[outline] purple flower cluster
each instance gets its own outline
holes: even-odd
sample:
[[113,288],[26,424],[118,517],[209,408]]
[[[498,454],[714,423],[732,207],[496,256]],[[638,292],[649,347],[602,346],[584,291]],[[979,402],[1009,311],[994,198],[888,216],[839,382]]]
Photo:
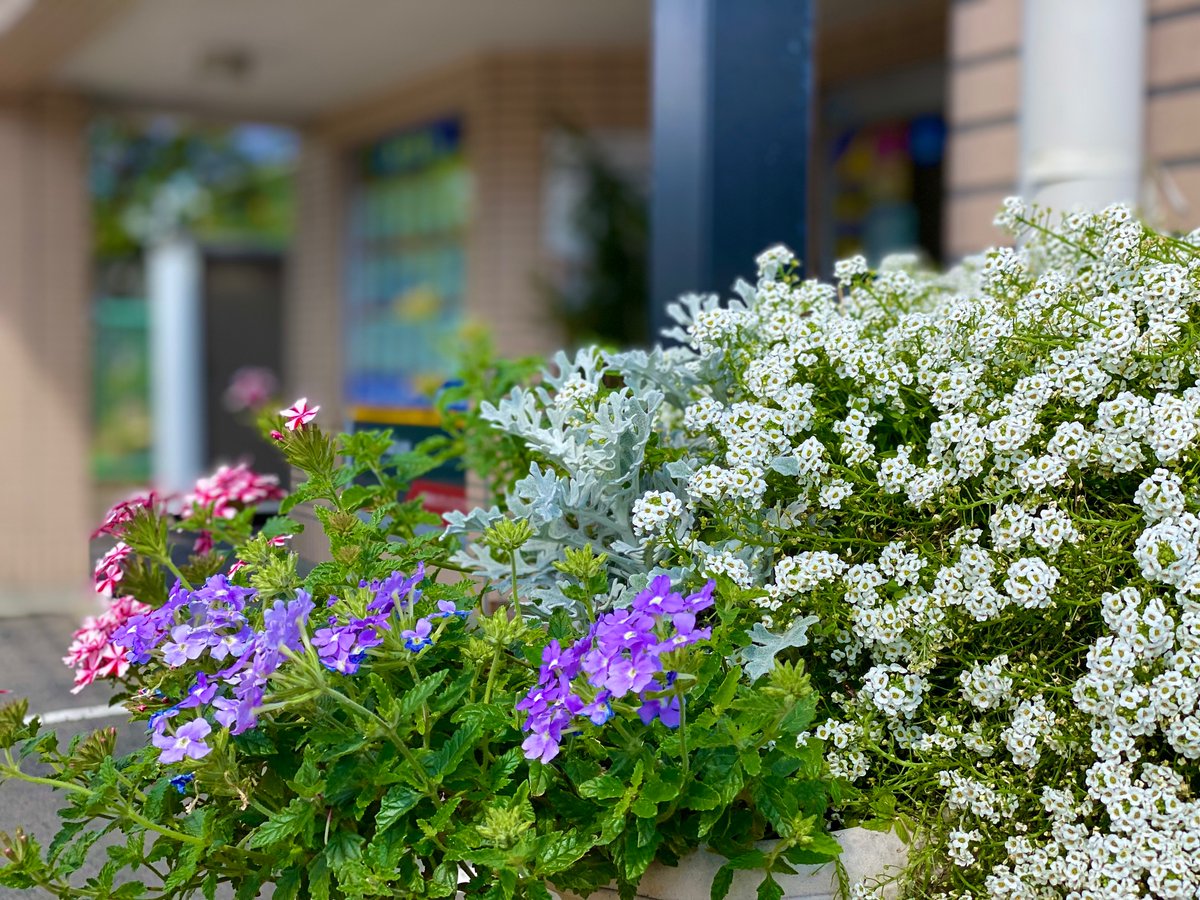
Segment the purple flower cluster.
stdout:
[[[383,643],[382,632],[391,628],[391,617],[394,612],[408,613],[419,599],[421,591],[413,589],[424,577],[423,562],[411,577],[395,571],[381,582],[361,583],[361,587],[368,588],[375,595],[367,607],[367,617],[350,617],[346,623],[339,624],[337,615],[330,615],[327,626],[314,631],[312,642],[322,663],[331,670],[345,675],[357,672],[368,650]],[[337,598],[330,598],[330,606],[335,604]]]
[[[148,726],[163,763],[202,758],[212,751],[205,739],[212,730],[206,715],[236,735],[256,726],[268,681],[290,655],[305,652],[305,629],[315,604],[303,589],[291,601],[277,600],[269,607],[260,603],[254,589],[231,585],[225,575],[215,575],[193,592],[176,583],[163,607],[131,617],[111,638],[133,664],[146,664],[155,654],[171,668],[210,661],[220,666],[215,672],[201,671],[181,701],[152,715]],[[359,585],[373,594],[363,617],[352,616],[343,624],[331,613],[327,626],[314,631],[310,643],[328,669],[346,674],[356,673],[369,649],[379,645],[394,621],[413,625],[401,633],[409,649],[415,652],[431,643],[431,619],[467,615],[446,600],[439,603],[437,612],[412,621],[420,591],[415,587],[425,576],[421,565],[411,577],[397,571],[384,580]],[[194,708],[198,716],[170,729],[171,720]],[[330,597],[328,607],[336,606],[338,598]]]
[[[211,749],[204,740],[212,728],[202,715],[209,710],[217,722],[237,735],[257,725],[256,709],[261,706],[268,679],[282,665],[286,653],[303,651],[302,630],[314,606],[310,596],[301,589],[291,601],[276,600],[274,604],[261,610],[262,629],[255,631],[249,620],[255,609],[256,591],[231,585],[224,575],[213,576],[198,590],[189,592],[177,582],[163,607],[131,619],[111,638],[117,646],[125,648],[131,664],[145,664],[157,649],[164,663],[175,669],[204,657],[226,665],[212,674],[200,672],[182,701],[151,716],[152,744],[162,750],[161,763],[203,758]],[[190,708],[201,714],[168,732],[169,721]]]
[[639,716],[646,725],[658,718],[667,727],[678,727],[681,713],[678,696],[664,696],[675,683],[675,673],[664,671],[663,655],[711,637],[711,628],[696,628],[696,614],[713,605],[713,580],[699,592],[686,597],[672,589],[669,576],[658,576],[636,597],[631,607],[607,613],[591,626],[585,636],[565,649],[554,639],[544,648],[538,682],[516,706],[527,715],[522,729],[529,733],[522,746],[526,757],[548,762],[558,754],[563,735],[578,716],[603,725],[613,714],[611,701],[633,695],[639,697]]

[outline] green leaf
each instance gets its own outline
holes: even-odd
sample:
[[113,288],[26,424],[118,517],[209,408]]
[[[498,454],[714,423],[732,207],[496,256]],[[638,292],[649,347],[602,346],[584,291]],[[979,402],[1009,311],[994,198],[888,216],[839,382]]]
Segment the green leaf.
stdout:
[[196,844],[186,844],[172,860],[169,874],[163,884],[163,893],[169,893],[188,883],[195,874],[201,857],[206,848],[202,845]]
[[542,838],[536,857],[539,872],[544,875],[552,875],[568,867],[581,858],[591,847],[590,843],[582,839],[574,832],[564,834],[556,832]]
[[304,528],[303,524],[283,515],[269,517],[262,527],[259,533],[269,538],[290,534],[294,535],[302,532]]
[[104,832],[98,830],[84,832],[79,838],[69,845],[55,863],[56,870],[61,874],[66,875],[76,871],[84,864],[89,849]]
[[658,770],[651,779],[641,788],[640,797],[656,804],[673,799],[679,794],[682,784],[682,779],[680,769],[673,767]]
[[403,785],[396,785],[389,789],[382,799],[379,812],[376,817],[376,827],[378,832],[383,832],[417,805],[423,796],[421,793]]
[[713,695],[710,706],[715,715],[720,715],[727,708],[735,696],[742,673],[737,669],[731,669],[727,674]]
[[639,843],[639,832],[632,830],[626,831],[621,862],[623,877],[632,883],[636,884],[654,859],[658,848],[663,839],[662,832],[656,828],[651,828],[646,843]]
[[235,900],[255,900],[263,883],[263,878],[259,875],[251,874],[247,874],[239,886],[235,893]]
[[627,786],[619,779],[611,775],[602,775],[591,779],[579,785],[578,789],[580,796],[599,800],[612,799],[622,796],[625,792]]
[[816,712],[816,699],[813,695],[799,701],[780,723],[780,728],[783,733],[790,735],[797,735],[807,729],[814,719]]
[[362,847],[365,841],[364,837],[338,827],[331,833],[323,854],[330,869],[339,874],[347,865],[360,859],[362,855]]
[[0,706],[0,748],[6,749],[12,747],[17,741],[24,740],[35,732],[25,724],[25,718],[28,713],[28,700],[20,699]]
[[760,884],[758,888],[757,895],[758,900],[780,900],[783,896],[783,889],[769,873]]
[[719,868],[710,886],[710,900],[724,900],[731,888],[735,872],[727,863]]
[[286,842],[295,836],[312,829],[314,825],[315,817],[313,802],[300,798],[294,798],[287,807],[275,813],[257,828],[250,840],[249,847],[258,848],[272,846]]
[[294,900],[298,897],[301,881],[299,869],[287,869],[275,879],[275,885],[271,900]]
[[700,781],[691,781],[684,790],[682,805],[686,808],[697,810],[707,810],[714,809],[721,804],[721,796],[717,791]]
[[395,723],[411,717],[423,707],[430,697],[434,694],[449,675],[449,669],[440,669],[421,681],[397,700],[393,721]]
[[438,750],[425,759],[424,764],[429,775],[439,782],[455,770],[465,754],[475,745],[482,733],[478,725],[474,723],[467,723],[454,732]]
[[648,798],[644,795],[640,795],[631,805],[630,808],[634,815],[640,818],[656,818],[658,813],[658,804]]

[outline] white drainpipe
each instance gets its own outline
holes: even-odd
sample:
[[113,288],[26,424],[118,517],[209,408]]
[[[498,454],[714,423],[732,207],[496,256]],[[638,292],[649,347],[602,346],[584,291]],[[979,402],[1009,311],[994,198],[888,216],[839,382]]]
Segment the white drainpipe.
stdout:
[[203,396],[203,324],[201,300],[201,254],[195,240],[186,234],[174,233],[157,239],[146,251],[151,377],[151,408],[153,424],[153,467],[154,485],[158,490],[176,493],[190,489],[201,474],[204,462],[205,432]]
[[1022,49],[1020,191],[1024,198],[1064,211],[1079,207],[1096,210],[1116,201],[1136,205],[1140,199],[1144,129],[1146,10],[1143,0],[1024,0]]

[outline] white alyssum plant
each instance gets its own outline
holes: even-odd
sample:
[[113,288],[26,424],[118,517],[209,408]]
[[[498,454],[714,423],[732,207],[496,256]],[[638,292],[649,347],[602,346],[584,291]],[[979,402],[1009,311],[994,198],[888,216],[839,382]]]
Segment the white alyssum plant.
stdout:
[[[1181,239],[1154,233],[1122,207],[1060,219],[1011,199],[998,220],[1023,238],[1019,249],[995,249],[943,275],[920,272],[910,258],[890,258],[874,271],[859,257],[837,265],[834,284],[799,279],[791,253],[777,247],[760,256],[757,282],[738,285],[735,300],[688,296],[676,307],[672,349],[616,354],[590,350],[558,360],[539,388],[518,391],[487,413],[494,425],[522,438],[542,457],[509,502],[538,532],[517,565],[517,578],[544,609],[571,605],[554,564],[566,546],[602,545],[616,581],[636,585],[653,574],[718,579],[722,591],[741,600],[752,674],[799,647],[829,703],[825,721],[803,739],[823,742],[829,770],[845,782],[842,815],[848,820],[887,810],[918,829],[905,889],[916,898],[1196,898],[1200,891],[1200,234]],[[475,546],[460,560],[502,583],[511,564]],[[478,511],[452,525],[462,532],[483,526],[500,514]]]

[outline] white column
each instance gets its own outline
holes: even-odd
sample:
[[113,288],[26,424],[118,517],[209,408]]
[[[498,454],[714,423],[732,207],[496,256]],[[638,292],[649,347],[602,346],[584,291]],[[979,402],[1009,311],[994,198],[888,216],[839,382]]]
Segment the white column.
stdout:
[[146,255],[151,367],[151,408],[153,423],[153,466],[154,484],[157,489],[173,493],[189,489],[201,474],[204,463],[205,432],[203,390],[203,321],[201,301],[202,263],[199,247],[189,235],[178,233],[160,238],[147,248]]
[[1025,0],[1023,10],[1020,191],[1025,198],[1063,211],[1078,207],[1096,210],[1114,202],[1137,203],[1141,186],[1145,76],[1146,11],[1143,0]]

